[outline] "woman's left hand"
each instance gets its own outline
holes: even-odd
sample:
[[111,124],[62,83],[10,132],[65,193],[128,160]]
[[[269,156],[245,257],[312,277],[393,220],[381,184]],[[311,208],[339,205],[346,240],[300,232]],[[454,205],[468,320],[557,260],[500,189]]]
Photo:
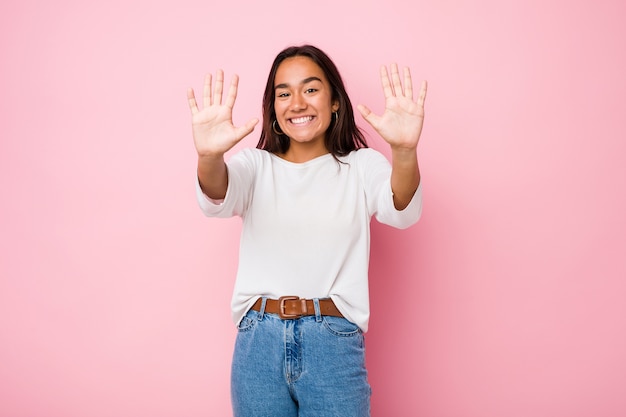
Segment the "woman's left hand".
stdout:
[[404,79],[402,83],[397,64],[391,64],[391,81],[386,66],[381,67],[380,74],[385,100],[385,110],[382,116],[372,113],[368,107],[362,105],[356,106],[365,119],[391,147],[400,150],[415,150],[418,144],[424,120],[424,105],[427,88],[427,82],[423,80],[417,102],[413,101],[413,87],[409,68],[404,68],[403,75]]

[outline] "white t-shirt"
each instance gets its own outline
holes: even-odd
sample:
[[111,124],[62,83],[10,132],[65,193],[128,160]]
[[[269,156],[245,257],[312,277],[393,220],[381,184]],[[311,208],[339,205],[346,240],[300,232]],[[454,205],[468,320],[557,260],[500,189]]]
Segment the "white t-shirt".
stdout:
[[220,217],[240,216],[243,222],[240,243],[239,263],[232,301],[233,322],[238,323],[258,298],[264,296],[275,299],[292,295],[304,298],[331,298],[345,317],[367,332],[369,317],[368,273],[370,242],[370,221],[372,216],[382,223],[399,228],[406,228],[417,222],[421,214],[422,194],[420,185],[407,208],[401,211],[395,210],[390,183],[391,166],[382,154],[370,148],[361,149],[339,158],[340,164],[330,153],[303,163],[292,163],[266,151],[248,147],[228,160],[228,189],[224,199],[217,201],[207,198],[197,182],[197,198],[202,210],[207,216]]

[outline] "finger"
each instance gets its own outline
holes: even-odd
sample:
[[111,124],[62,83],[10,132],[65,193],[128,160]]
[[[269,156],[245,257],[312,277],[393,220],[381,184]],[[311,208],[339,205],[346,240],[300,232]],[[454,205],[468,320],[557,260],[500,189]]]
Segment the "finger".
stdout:
[[391,63],[391,69],[392,85],[396,96],[400,96],[404,95],[401,82],[398,68],[397,64],[393,63],[392,65]]
[[427,82],[425,79],[422,83],[418,100],[417,102],[420,107],[424,107],[427,91]]
[[187,96],[190,109],[192,113],[192,114],[196,114],[198,111],[198,109],[193,89],[188,87],[187,92]]
[[203,105],[205,108],[211,105],[212,103],[211,94],[212,80],[212,76],[209,72],[205,77],[203,91]]
[[380,73],[381,83],[382,85],[385,98],[392,97],[394,94],[393,89],[390,82],[387,69],[386,66],[381,66]]
[[380,119],[380,117],[375,114],[367,107],[359,104],[357,107],[358,110],[366,121],[376,129],[376,125],[377,127]]
[[363,105],[360,104],[356,106],[359,111],[363,116],[363,117],[367,117],[371,112],[371,110],[367,107]]
[[249,120],[246,124],[240,127],[236,128],[236,134],[239,139],[240,140],[251,133],[254,129],[259,120],[256,118],[252,118],[254,119]]
[[245,125],[247,129],[252,129],[256,126],[259,121],[259,119],[258,118],[254,118],[250,120]]
[[228,107],[232,109],[234,105],[236,99],[238,87],[238,81],[239,79],[237,75],[235,74],[232,79],[231,82],[227,96],[225,104]]
[[413,93],[412,82],[410,73],[410,69],[406,66],[404,69],[404,90],[405,94],[404,95],[412,100],[413,100]]
[[222,71],[221,69],[217,71],[216,77],[215,88],[214,90],[212,104],[217,104],[217,105],[221,104],[222,100],[222,99],[224,76],[223,69]]

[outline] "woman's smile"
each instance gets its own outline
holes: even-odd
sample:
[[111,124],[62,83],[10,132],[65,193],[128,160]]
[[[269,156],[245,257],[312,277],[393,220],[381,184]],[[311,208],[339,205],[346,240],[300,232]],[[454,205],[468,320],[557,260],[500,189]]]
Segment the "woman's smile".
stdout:
[[306,124],[314,119],[314,116],[305,116],[296,118],[289,119],[289,120],[293,125],[300,126],[306,125]]

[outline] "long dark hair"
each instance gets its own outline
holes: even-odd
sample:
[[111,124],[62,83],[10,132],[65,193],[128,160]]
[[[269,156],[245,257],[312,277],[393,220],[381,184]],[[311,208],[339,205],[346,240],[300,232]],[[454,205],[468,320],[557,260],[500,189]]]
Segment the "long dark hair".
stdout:
[[263,98],[263,119],[261,136],[256,147],[277,154],[284,154],[289,148],[291,140],[284,134],[279,135],[273,129],[273,122],[277,119],[274,107],[275,94],[274,85],[278,67],[285,59],[298,56],[308,57],[312,60],[321,68],[330,84],[332,92],[331,100],[339,102],[339,109],[336,117],[332,117],[331,123],[326,133],[325,142],[326,147],[335,158],[346,155],[356,149],[368,147],[365,138],[355,122],[353,109],[338,69],[328,55],[315,46],[309,45],[287,47],[276,56],[272,66],[268,78]]

